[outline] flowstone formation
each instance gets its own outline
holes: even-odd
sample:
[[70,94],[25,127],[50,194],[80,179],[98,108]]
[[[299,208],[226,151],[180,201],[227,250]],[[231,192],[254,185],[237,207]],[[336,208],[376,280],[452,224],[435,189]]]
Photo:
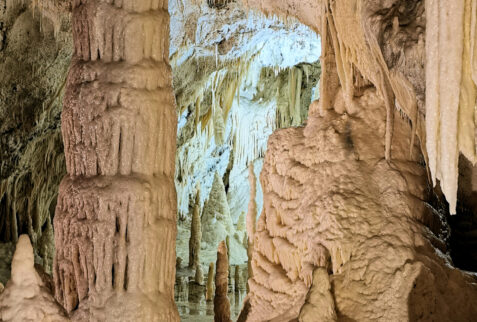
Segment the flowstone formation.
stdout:
[[[423,201],[427,199],[425,168],[421,162],[417,146],[413,147],[413,157],[408,156],[412,132],[410,126],[395,111],[393,158],[389,162],[384,159],[384,142],[386,113],[384,103],[374,89],[367,89],[360,98],[355,97],[355,106],[349,107],[339,96],[333,110],[323,111],[321,105],[315,103],[306,128],[280,130],[272,135],[261,177],[264,190],[264,210],[257,224],[252,261],[254,278],[249,281],[251,310],[247,321],[290,320],[298,317],[313,279],[313,272],[316,267],[330,268],[333,301],[309,302],[315,305],[328,304],[318,309],[330,312],[335,305],[338,319],[351,318],[358,321],[447,320],[468,320],[477,313],[476,309],[468,299],[477,296],[476,278],[451,267],[440,233],[443,228],[439,214]],[[451,294],[448,289],[460,289]]]
[[68,175],[62,181],[54,220],[56,253],[54,268],[55,296],[76,321],[179,321],[173,295],[175,271],[176,195],[173,180],[177,120],[172,87],[172,76],[169,64],[169,15],[167,9],[167,1],[127,0],[120,2],[84,0],[72,2],[74,53],[67,81],[62,118],[62,130]]
[[[436,210],[429,204],[440,192],[430,190],[425,165],[427,161],[434,180],[441,177],[442,189],[449,202],[450,212],[455,212],[457,153],[464,145],[473,152],[475,99],[468,69],[461,75],[462,65],[473,66],[472,56],[475,38],[469,39],[475,26],[474,1],[447,2],[443,1],[285,1],[251,0],[246,3],[267,13],[294,15],[320,33],[322,40],[322,75],[319,101],[311,105],[307,127],[277,131],[270,139],[261,179],[264,191],[264,209],[257,225],[252,261],[253,275],[250,285],[248,321],[307,319],[307,311],[330,312],[323,320],[348,319],[359,321],[472,320],[477,311],[471,300],[477,295],[475,275],[454,268],[447,248],[449,227],[442,208]],[[313,284],[315,276],[327,284],[322,270],[329,271],[330,288]],[[454,29],[456,38],[450,42],[455,44],[449,54],[443,49]],[[438,74],[424,74],[424,66]],[[439,88],[426,88],[426,84],[439,84]],[[442,80],[451,68],[451,77]],[[321,274],[313,276],[313,272],[321,268]],[[448,153],[438,148],[446,145]],[[457,115],[463,124],[456,124]]]

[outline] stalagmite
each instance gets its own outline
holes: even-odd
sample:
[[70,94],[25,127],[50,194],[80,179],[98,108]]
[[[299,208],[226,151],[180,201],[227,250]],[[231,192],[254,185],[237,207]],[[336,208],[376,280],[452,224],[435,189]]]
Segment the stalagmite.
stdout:
[[228,278],[229,264],[227,254],[227,249],[226,245],[223,240],[218,247],[216,267],[217,267],[217,271],[215,277],[215,283],[216,287],[214,301],[214,322],[227,322],[231,321],[230,316],[230,304],[229,300],[227,296],[228,290]]
[[322,322],[330,322],[337,321],[337,318],[333,296],[331,292],[331,284],[329,275],[325,268],[317,268],[313,273],[313,282],[307,296],[307,300],[301,310],[299,318],[299,322],[313,322],[317,321]]
[[240,289],[242,280],[241,275],[240,267],[237,265],[236,264],[234,274],[234,278],[235,292],[238,292]]
[[202,240],[216,248],[221,240],[225,240],[227,236],[231,235],[234,229],[226,196],[225,189],[222,179],[216,171],[213,183],[209,197],[204,207],[201,221],[202,233]]
[[12,272],[10,281],[8,282],[4,291],[0,293],[0,320],[5,322],[40,321],[49,321],[53,322],[68,321],[66,313],[54,299],[36,271],[34,267],[34,258],[33,249],[28,235],[21,235],[18,241],[12,263]]
[[[236,287],[235,280],[235,272],[237,268],[237,266],[235,265],[231,265],[229,266],[228,275],[228,286],[230,290],[230,292],[235,292]],[[229,254],[228,253],[228,258],[230,258]]]
[[[249,168],[249,178],[250,192],[250,196],[246,221],[247,230],[248,238],[247,252],[248,258],[248,277],[251,278],[253,277],[253,273],[252,264],[251,265],[253,250],[255,233],[256,229],[257,208],[256,201],[256,179],[254,171],[254,167],[253,163],[250,163]],[[249,289],[249,285],[247,283],[247,290]]]
[[196,267],[195,277],[194,282],[200,285],[203,285],[204,281],[204,275],[203,277],[202,267],[199,263]]
[[189,243],[189,268],[197,268],[200,264],[200,252],[202,236],[201,222],[200,213],[200,187],[198,187],[193,210],[191,228],[191,233]]
[[175,269],[176,195],[173,178],[174,174],[177,122],[169,61],[169,18],[167,1],[145,0],[102,1],[85,0],[72,2],[74,53],[68,77],[62,116],[62,130],[68,174],[61,183],[54,222],[56,254],[54,266],[55,297],[77,320],[108,321],[178,321],[179,317],[173,298]]
[[214,297],[214,264],[212,261],[209,265],[208,275],[206,289],[206,300],[208,301],[212,301]]
[[475,138],[476,138],[476,116],[477,80],[472,78],[472,70],[476,63],[471,61],[473,52],[472,44],[475,40],[475,33],[477,17],[475,13],[476,0],[449,1],[439,0],[426,0],[426,16],[427,20],[426,37],[426,114],[427,151],[429,160],[429,165],[434,185],[440,180],[442,190],[448,202],[451,214],[456,214],[458,174],[458,162],[459,152],[463,153],[465,157],[473,163],[477,161]]

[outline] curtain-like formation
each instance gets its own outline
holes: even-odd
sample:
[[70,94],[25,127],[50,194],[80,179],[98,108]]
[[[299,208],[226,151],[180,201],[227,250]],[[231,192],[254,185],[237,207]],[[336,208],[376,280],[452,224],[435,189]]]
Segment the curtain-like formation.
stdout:
[[449,203],[451,213],[456,214],[458,176],[458,163],[459,153],[463,154],[468,160],[475,164],[477,160],[475,139],[476,135],[477,63],[477,0],[446,1],[442,0],[426,0],[426,16],[427,22],[426,33],[426,122],[427,142],[426,146],[429,159],[429,165],[434,185],[440,180],[441,187]]

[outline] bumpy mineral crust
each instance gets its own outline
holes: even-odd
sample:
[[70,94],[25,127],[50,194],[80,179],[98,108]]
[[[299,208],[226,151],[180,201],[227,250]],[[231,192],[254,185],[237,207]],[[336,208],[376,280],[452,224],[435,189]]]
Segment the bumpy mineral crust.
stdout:
[[[357,321],[453,320],[470,320],[477,310],[468,299],[477,296],[476,279],[451,267],[448,257],[444,256],[445,246],[439,239],[440,219],[426,204],[426,173],[419,158],[418,146],[413,147],[414,157],[408,156],[412,132],[409,124],[395,113],[394,134],[396,139],[392,147],[393,160],[385,161],[383,141],[386,115],[383,101],[374,89],[368,89],[356,101],[351,110],[339,92],[334,109],[324,111],[316,101],[311,107],[308,125],[304,128],[281,130],[271,135],[261,180],[264,191],[264,209],[258,222],[254,241],[253,266],[253,278],[249,281],[251,310],[247,321],[288,321],[298,317],[313,279],[315,267],[331,268],[330,280],[338,319],[351,318]],[[331,302],[323,301],[313,305],[324,304],[321,310],[332,311]]]

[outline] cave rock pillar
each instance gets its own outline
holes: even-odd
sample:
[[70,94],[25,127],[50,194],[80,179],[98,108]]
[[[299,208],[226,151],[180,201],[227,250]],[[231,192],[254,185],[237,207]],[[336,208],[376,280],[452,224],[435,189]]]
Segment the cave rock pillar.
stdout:
[[74,53],[68,77],[62,116],[62,130],[68,174],[61,183],[54,222],[56,250],[54,267],[55,297],[77,320],[104,321],[179,321],[173,298],[175,269],[176,195],[173,179],[175,162],[175,143],[177,122],[172,85],[172,72],[168,61],[169,47],[169,17],[167,0],[129,0],[117,1],[95,0],[72,0],[72,14]]

